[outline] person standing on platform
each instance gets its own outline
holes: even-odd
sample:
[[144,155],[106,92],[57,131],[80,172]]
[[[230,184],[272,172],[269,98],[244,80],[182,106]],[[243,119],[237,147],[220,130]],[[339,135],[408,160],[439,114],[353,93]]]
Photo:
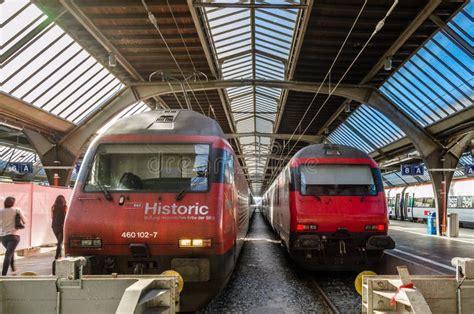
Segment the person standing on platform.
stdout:
[[16,199],[13,197],[7,197],[4,202],[4,208],[0,209],[0,234],[2,243],[6,250],[4,259],[2,272],[2,276],[6,276],[9,267],[11,266],[13,276],[16,275],[16,268],[14,262],[14,252],[20,241],[19,229],[17,229],[16,217],[18,213],[21,221],[24,225],[26,220],[23,214],[19,208],[14,207]]
[[56,237],[58,242],[56,251],[55,260],[61,257],[61,251],[63,239],[63,231],[65,218],[67,210],[67,206],[65,198],[63,195],[58,195],[52,207],[52,229]]

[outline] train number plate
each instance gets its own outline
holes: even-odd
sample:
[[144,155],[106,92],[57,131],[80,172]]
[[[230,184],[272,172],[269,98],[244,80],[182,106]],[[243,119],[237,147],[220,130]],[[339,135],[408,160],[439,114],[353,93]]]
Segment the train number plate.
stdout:
[[147,239],[152,239],[157,237],[158,232],[154,231],[152,232],[140,231],[134,232],[136,231],[126,231],[121,234],[122,239],[123,238],[132,239],[138,238]]

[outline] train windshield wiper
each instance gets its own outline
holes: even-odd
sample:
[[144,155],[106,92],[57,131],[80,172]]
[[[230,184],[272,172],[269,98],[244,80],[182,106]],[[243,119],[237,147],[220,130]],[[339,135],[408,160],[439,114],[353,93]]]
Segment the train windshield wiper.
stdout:
[[203,178],[207,178],[207,176],[197,176],[192,179],[189,186],[187,186],[180,191],[176,196],[176,200],[179,201],[183,198],[186,193],[190,191],[193,187],[197,185],[197,180]]
[[103,193],[106,199],[106,200],[111,201],[113,200],[112,196],[108,190],[105,186],[99,183],[97,185]]

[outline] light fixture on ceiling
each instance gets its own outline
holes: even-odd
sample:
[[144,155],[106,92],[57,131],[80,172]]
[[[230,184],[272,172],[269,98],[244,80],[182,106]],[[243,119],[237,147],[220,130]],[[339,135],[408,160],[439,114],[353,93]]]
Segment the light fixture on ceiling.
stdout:
[[351,108],[350,103],[347,103],[345,106],[344,110],[346,113],[350,113],[351,112]]
[[0,122],[0,126],[3,126],[14,130],[21,131],[22,131],[22,128],[5,122]]
[[392,56],[387,56],[384,60],[384,70],[388,71],[392,69]]
[[109,66],[112,67],[116,67],[117,63],[117,61],[114,53],[113,52],[109,52],[108,61]]
[[329,128],[325,128],[324,130],[324,134],[327,134],[325,135],[329,134]]

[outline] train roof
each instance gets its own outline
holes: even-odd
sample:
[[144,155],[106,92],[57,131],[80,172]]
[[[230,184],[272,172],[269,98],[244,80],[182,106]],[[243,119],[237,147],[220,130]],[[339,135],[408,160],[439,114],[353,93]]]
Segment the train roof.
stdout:
[[143,135],[148,134],[171,135],[193,135],[216,136],[224,138],[224,134],[218,123],[212,119],[194,111],[188,110],[154,110],[131,116],[131,117],[120,120],[112,125],[104,134],[105,136],[109,135],[126,134],[134,134]]
[[323,158],[321,157],[330,158],[364,158],[371,159],[371,157],[366,153],[356,148],[348,146],[343,145],[323,144],[314,144],[305,147],[298,151],[294,156],[294,158]]

